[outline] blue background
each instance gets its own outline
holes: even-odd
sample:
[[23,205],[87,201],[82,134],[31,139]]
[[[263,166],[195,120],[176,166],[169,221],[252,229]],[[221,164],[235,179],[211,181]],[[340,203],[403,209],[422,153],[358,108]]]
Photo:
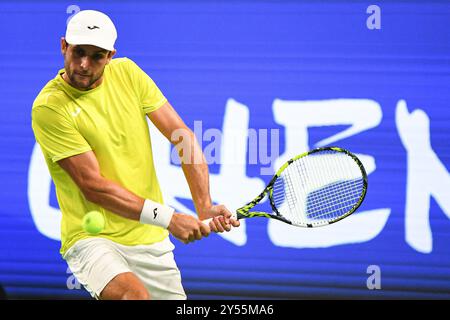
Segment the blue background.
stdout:
[[[68,290],[67,285],[67,266],[59,254],[59,242],[45,237],[37,230],[30,213],[27,192],[30,157],[35,142],[31,128],[30,109],[35,96],[63,65],[59,41],[65,30],[68,6],[74,4],[83,9],[94,9],[106,12],[115,23],[119,34],[116,46],[119,56],[127,56],[139,64],[155,81],[189,126],[201,119],[206,128],[221,128],[227,99],[232,98],[249,107],[251,128],[280,128],[281,153],[284,147],[284,130],[274,121],[272,106],[274,100],[372,99],[381,105],[383,118],[377,127],[337,143],[355,152],[372,155],[377,160],[377,169],[369,178],[369,193],[360,210],[391,208],[391,214],[382,232],[371,241],[319,249],[280,248],[271,243],[266,231],[268,222],[264,219],[247,221],[247,243],[240,248],[216,235],[187,246],[177,242],[176,255],[188,296],[193,299],[208,298],[450,298],[450,221],[432,198],[430,208],[430,220],[434,240],[432,253],[418,252],[405,242],[405,210],[407,174],[407,153],[400,139],[395,120],[395,107],[400,99],[406,99],[410,110],[417,108],[424,110],[430,119],[431,146],[446,168],[450,170],[450,121],[450,4],[443,1],[364,2],[228,1],[83,2],[19,2],[0,3],[0,28],[2,35],[0,46],[0,95],[2,99],[0,126],[0,280],[11,298],[84,298],[89,296],[84,290]],[[366,7],[375,3],[381,7],[381,30],[368,30]],[[369,290],[366,286],[368,265],[378,265],[381,269],[381,290]],[[313,128],[310,132],[310,145],[328,135],[333,128]],[[259,165],[248,165],[247,176],[252,177],[259,175]],[[221,165],[215,164],[210,167],[212,173],[218,173]],[[48,201],[57,208],[54,195]]]

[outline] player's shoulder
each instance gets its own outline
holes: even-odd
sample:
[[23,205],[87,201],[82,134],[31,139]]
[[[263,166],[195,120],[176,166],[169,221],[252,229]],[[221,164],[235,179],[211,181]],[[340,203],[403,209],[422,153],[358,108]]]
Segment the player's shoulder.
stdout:
[[58,83],[54,78],[46,84],[38,94],[35,99],[33,103],[33,108],[35,108],[43,105],[52,106],[57,106],[63,104],[67,100],[67,96]]
[[118,81],[123,81],[127,80],[132,83],[133,87],[138,82],[146,81],[145,77],[149,75],[144,73],[142,69],[138,65],[138,64],[131,59],[127,57],[118,58],[112,59],[108,65],[108,70],[106,74],[112,78]]
[[117,58],[111,59],[111,60],[108,66],[109,66],[110,69],[119,69],[123,70],[135,68],[137,66],[135,62],[129,58],[127,57],[119,57],[121,58]]
[[49,111],[52,115],[55,112],[61,115],[65,114],[64,110],[66,105],[70,103],[70,99],[67,95],[65,91],[61,88],[61,84],[55,78],[49,81],[42,89],[38,94],[33,102],[32,106],[32,110],[33,118],[38,110],[40,114],[46,114],[48,117]]

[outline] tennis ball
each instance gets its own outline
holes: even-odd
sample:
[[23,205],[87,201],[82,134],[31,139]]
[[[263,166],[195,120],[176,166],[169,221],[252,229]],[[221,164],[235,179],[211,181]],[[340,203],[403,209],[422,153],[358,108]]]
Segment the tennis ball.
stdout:
[[96,234],[100,233],[103,229],[105,225],[105,221],[103,215],[98,211],[89,211],[83,218],[82,224],[83,228],[87,233],[92,234]]

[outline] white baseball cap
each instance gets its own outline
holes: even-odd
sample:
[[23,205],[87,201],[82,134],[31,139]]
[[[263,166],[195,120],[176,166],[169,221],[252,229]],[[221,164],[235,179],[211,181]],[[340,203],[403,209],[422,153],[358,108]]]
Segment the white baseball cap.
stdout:
[[111,19],[105,14],[101,12],[93,10],[83,10],[74,15],[69,22],[67,26],[65,38],[67,43],[75,45],[93,45],[104,49],[110,51],[114,50],[114,45],[117,38],[117,31]]

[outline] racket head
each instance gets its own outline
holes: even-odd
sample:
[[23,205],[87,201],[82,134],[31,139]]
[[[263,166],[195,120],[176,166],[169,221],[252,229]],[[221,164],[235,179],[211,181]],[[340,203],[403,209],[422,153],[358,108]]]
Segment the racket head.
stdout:
[[274,214],[269,216],[297,226],[304,227],[317,227],[334,223],[347,217],[356,211],[363,201],[367,192],[368,182],[366,171],[360,160],[352,153],[342,148],[336,147],[324,147],[315,149],[292,158],[279,169],[267,187],[270,202]]

